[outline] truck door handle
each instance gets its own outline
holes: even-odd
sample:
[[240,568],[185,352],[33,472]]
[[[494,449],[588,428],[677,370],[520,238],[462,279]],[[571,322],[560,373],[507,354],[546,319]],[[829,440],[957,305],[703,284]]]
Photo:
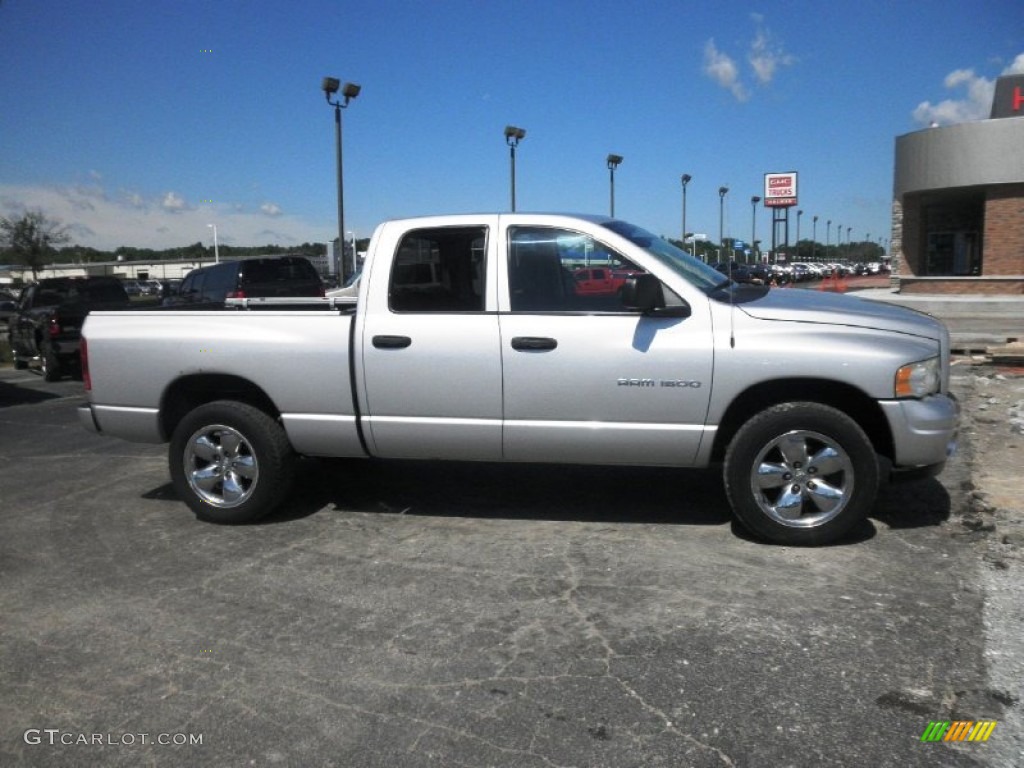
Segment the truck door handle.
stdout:
[[552,350],[557,347],[557,340],[545,337],[514,337],[511,341],[511,345],[513,349],[523,351],[541,351]]
[[390,335],[377,335],[372,338],[372,343],[375,348],[386,349],[399,349],[409,347],[412,342],[411,338],[406,336]]

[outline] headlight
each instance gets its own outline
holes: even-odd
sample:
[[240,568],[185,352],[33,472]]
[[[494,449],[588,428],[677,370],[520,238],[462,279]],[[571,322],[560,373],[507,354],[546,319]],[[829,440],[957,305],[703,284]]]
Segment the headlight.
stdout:
[[941,378],[939,357],[935,357],[926,360],[913,363],[903,366],[896,372],[895,381],[895,397],[900,398],[920,398],[939,392]]

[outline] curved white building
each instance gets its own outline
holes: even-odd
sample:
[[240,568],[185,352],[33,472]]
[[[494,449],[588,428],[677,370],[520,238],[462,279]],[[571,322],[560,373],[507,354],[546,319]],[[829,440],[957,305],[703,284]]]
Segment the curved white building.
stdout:
[[901,292],[1012,294],[1024,294],[1024,75],[1001,77],[997,82],[991,119],[940,127],[935,127],[896,137],[892,245]]

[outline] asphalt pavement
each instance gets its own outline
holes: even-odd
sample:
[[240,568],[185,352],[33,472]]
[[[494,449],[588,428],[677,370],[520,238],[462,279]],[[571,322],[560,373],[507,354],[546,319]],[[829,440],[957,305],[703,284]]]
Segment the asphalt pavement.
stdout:
[[[219,527],[200,522],[172,492],[162,446],[140,446],[89,434],[76,424],[80,382],[45,383],[34,373],[5,369],[0,381],[0,765],[60,766],[537,766],[1012,766],[1005,713],[1018,705],[1013,691],[993,682],[988,651],[992,607],[986,604],[988,533],[962,524],[973,496],[969,449],[952,461],[940,479],[883,488],[875,514],[847,542],[818,549],[795,549],[754,542],[732,523],[717,473],[666,470],[327,461],[306,461],[287,508],[257,526]],[[927,743],[920,738],[933,720],[996,720],[989,743]],[[954,384],[968,405],[978,389],[970,376],[958,374]]]

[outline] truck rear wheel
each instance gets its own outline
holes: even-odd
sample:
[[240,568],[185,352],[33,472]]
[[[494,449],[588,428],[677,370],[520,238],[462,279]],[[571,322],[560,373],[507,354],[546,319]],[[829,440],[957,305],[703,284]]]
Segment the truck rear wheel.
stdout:
[[61,361],[49,342],[44,342],[40,349],[41,370],[44,380],[48,382],[59,381],[62,377],[63,373]]
[[169,450],[169,463],[173,485],[180,496],[199,517],[215,523],[230,524],[252,522],[274,510],[288,493],[293,479],[294,454],[283,428],[268,414],[245,403],[223,400],[200,406],[183,418],[174,431]]
[[837,409],[814,402],[795,402],[777,405],[755,416],[737,431],[728,449],[725,462],[725,486],[730,503],[738,519],[754,533],[773,542],[791,545],[821,545],[837,540],[866,518],[876,499],[879,473],[877,457],[869,438],[855,421]]

